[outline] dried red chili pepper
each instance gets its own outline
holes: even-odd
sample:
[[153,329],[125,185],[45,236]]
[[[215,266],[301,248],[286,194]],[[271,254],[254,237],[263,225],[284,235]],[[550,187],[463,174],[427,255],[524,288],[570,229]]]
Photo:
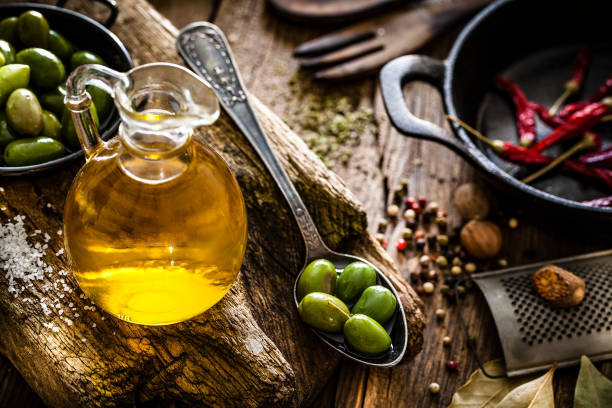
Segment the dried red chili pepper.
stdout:
[[536,138],[536,130],[535,113],[529,105],[529,102],[524,94],[518,85],[507,79],[499,77],[496,83],[510,94],[515,107],[517,121],[517,125],[520,137],[519,142],[521,146],[528,147],[534,143]]
[[596,207],[612,207],[612,196],[608,196],[606,197],[602,197],[587,201],[583,201],[582,204],[584,204]]
[[588,106],[592,102],[588,101],[580,101],[569,104],[565,105],[555,117],[560,118],[564,122],[576,112]]
[[605,148],[605,149],[583,155],[578,158],[578,161],[582,163],[587,165],[592,166],[603,168],[608,168],[612,167],[612,146]]
[[[448,119],[458,124],[481,141],[493,148],[500,157],[513,163],[525,166],[530,166],[548,164],[555,160],[554,158],[544,155],[531,149],[524,148],[505,141],[489,139],[463,121],[450,115],[446,115]],[[565,160],[564,164],[564,168],[576,174],[590,178],[602,180],[612,189],[612,170],[593,168],[573,160]],[[595,149],[601,143],[601,139],[597,134],[595,137]]]
[[591,59],[591,54],[590,47],[586,46],[581,48],[576,56],[573,69],[572,74],[569,80],[565,82],[564,86],[565,90],[563,94],[554,103],[549,110],[550,116],[554,115],[567,99],[567,98],[576,93],[580,90],[584,81],[585,74]]
[[531,149],[539,152],[554,144],[567,141],[575,138],[581,135],[590,129],[600,121],[602,117],[609,113],[612,105],[612,99],[607,98],[600,102],[595,102],[588,105],[584,108],[576,112],[562,125],[553,130],[550,134],[536,143]]
[[584,134],[583,138],[570,149],[564,152],[564,153],[557,157],[544,167],[523,179],[522,181],[527,184],[544,175],[554,168],[568,159],[580,150],[593,149],[599,149],[601,146],[601,137],[597,134],[590,132]]
[[604,98],[608,96],[612,95],[612,77],[606,80],[603,85],[600,86],[600,87],[589,99],[590,102],[594,102],[599,101]]
[[544,123],[553,128],[563,125],[567,121],[559,116],[561,115],[550,115],[548,109],[541,105],[537,103],[530,101],[529,106],[540,118]]
[[516,145],[510,142],[499,140],[492,140],[487,138],[478,131],[459,119],[450,115],[445,115],[448,119],[458,124],[484,143],[491,147],[500,157],[508,161],[521,164],[545,164],[549,162],[544,156],[537,152],[521,146]]

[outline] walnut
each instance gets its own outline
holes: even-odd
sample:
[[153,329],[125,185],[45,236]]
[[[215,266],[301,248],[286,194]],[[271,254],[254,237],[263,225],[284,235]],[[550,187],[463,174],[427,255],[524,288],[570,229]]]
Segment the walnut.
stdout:
[[554,265],[545,265],[533,274],[533,286],[536,292],[544,299],[548,301],[553,305],[559,307],[571,307],[579,305],[582,301],[585,295],[585,285],[584,280],[570,272]]

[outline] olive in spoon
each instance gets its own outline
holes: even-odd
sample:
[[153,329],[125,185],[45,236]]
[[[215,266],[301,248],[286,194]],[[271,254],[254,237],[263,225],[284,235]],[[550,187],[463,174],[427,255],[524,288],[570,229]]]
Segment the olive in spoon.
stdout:
[[338,253],[328,248],[322,240],[312,219],[293,184],[271,148],[267,139],[250,105],[236,65],[225,37],[219,28],[212,24],[204,22],[197,22],[189,25],[182,30],[177,39],[177,46],[180,53],[192,70],[203,77],[213,88],[226,112],[234,121],[258,153],[288,202],[305,242],[306,256],[305,264],[296,278],[293,296],[297,308],[297,283],[306,266],[313,260],[323,258],[333,263],[338,274],[349,264],[359,261],[369,264],[375,269],[377,284],[387,287],[397,299],[395,313],[383,326],[391,338],[391,346],[385,353],[374,356],[363,354],[351,349],[345,341],[342,334],[331,334],[312,328],[322,340],[342,354],[356,361],[375,366],[392,366],[400,362],[406,351],[408,335],[405,313],[396,290],[383,273],[368,261],[352,255]]

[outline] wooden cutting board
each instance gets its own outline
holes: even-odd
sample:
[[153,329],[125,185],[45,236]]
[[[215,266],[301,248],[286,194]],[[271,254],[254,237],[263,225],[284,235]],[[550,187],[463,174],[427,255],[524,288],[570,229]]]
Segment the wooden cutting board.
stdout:
[[[46,261],[54,270],[42,281],[38,281],[17,299],[8,294],[6,277],[0,273],[0,351],[7,356],[45,403],[52,407],[67,407],[155,405],[270,406],[295,406],[310,400],[326,382],[339,361],[338,355],[321,343],[299,320],[291,296],[294,277],[303,262],[302,240],[280,193],[255,153],[227,117],[223,115],[215,125],[197,132],[196,137],[202,138],[220,153],[235,173],[245,197],[249,221],[249,238],[247,251],[239,279],[225,298],[208,312],[187,322],[166,327],[146,327],[129,324],[104,314],[83,297],[71,275],[63,276],[61,270],[69,270],[61,236],[63,206],[66,193],[80,164],[32,177],[0,180],[0,207],[7,207],[0,214],[0,222],[4,224],[17,215],[23,215],[26,231],[49,233]],[[401,293],[408,317],[411,357],[421,349],[423,318],[416,295],[402,279],[387,255],[367,232],[365,213],[343,182],[326,168],[294,133],[254,97],[253,102],[263,126],[320,229],[322,236],[332,248],[366,257],[385,271]],[[118,1],[121,12],[114,31],[125,44],[137,65],[153,61],[181,62],[174,47],[177,30],[144,0]],[[40,303],[51,300],[67,306],[62,316],[55,307],[48,316],[43,313]],[[86,0],[73,0],[73,4],[88,4]],[[38,243],[42,238],[38,236],[29,239]],[[72,319],[72,325],[65,323],[66,316]]]

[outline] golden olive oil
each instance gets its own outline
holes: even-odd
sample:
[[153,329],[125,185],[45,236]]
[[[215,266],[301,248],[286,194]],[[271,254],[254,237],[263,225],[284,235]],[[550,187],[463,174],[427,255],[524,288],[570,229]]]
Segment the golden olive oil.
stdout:
[[85,294],[104,310],[128,322],[150,325],[170,324],[188,319],[208,309],[223,297],[237,277],[243,259],[246,243],[246,214],[240,189],[226,164],[219,156],[197,141],[187,143],[183,152],[170,159],[153,160],[133,155],[117,139],[103,146],[78,174],[67,198],[64,217],[66,246],[72,263],[72,270]]

